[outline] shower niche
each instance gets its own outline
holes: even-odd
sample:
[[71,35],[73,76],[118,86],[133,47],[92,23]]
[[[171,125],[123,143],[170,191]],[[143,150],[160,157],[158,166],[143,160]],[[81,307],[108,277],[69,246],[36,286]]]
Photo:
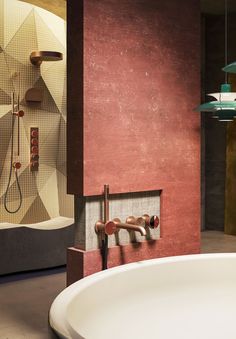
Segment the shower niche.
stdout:
[[[67,194],[66,188],[66,24],[64,20],[45,10],[27,3],[15,0],[0,0],[0,144],[0,253],[0,257],[4,257],[4,261],[0,261],[0,274],[60,265],[65,264],[66,247],[71,245],[73,241],[74,208],[73,197]],[[24,116],[20,117],[15,116],[15,121],[12,125],[13,114],[12,97],[13,92],[18,101],[18,109],[24,111]],[[32,53],[37,54],[38,50],[42,60],[38,63],[32,63]],[[11,160],[22,165],[18,168],[12,168]],[[20,203],[20,208],[14,214],[8,211],[14,211]],[[8,255],[11,263],[6,264]],[[53,53],[54,57],[49,57],[49,53]],[[37,131],[37,136],[31,135]],[[10,179],[10,170],[12,174]]]

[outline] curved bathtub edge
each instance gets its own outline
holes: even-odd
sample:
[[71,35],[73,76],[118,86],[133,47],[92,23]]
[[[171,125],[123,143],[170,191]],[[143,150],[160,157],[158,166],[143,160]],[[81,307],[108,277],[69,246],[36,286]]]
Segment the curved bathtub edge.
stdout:
[[76,282],[69,286],[59,293],[60,294],[56,297],[51,305],[49,312],[49,323],[53,330],[61,336],[62,334],[67,339],[86,339],[80,335],[71,337],[70,332],[73,332],[73,328],[70,324],[67,318],[67,309],[74,296],[78,295],[78,292],[86,288],[96,280],[103,279],[105,275],[115,274],[127,270],[127,266],[132,267],[132,266],[137,267],[137,263],[133,263],[124,265],[112,268],[105,271],[101,271],[86,277]]
[[[56,298],[51,305],[49,312],[49,316],[48,320],[51,327],[60,338],[67,339],[76,339],[70,335],[71,326],[70,325],[67,321],[67,308],[74,296],[77,295],[78,290],[77,289],[77,281],[75,286],[72,285],[63,290]],[[76,337],[79,339],[84,339],[83,337],[79,336]]]
[[128,264],[111,268],[105,271],[101,271],[86,277],[74,283],[68,287],[63,290],[55,299],[52,304],[49,313],[49,318],[50,326],[60,335],[62,334],[67,339],[86,339],[79,334],[71,336],[74,330],[68,319],[67,314],[67,310],[71,302],[76,295],[85,288],[87,288],[97,280],[103,279],[107,276],[114,275],[128,270],[132,270],[137,268],[141,265],[146,266],[151,266],[156,264],[161,265],[167,263],[172,263],[176,262],[187,261],[222,258],[235,258],[236,253],[212,253],[208,254],[201,254],[185,255],[168,257],[151,259]]

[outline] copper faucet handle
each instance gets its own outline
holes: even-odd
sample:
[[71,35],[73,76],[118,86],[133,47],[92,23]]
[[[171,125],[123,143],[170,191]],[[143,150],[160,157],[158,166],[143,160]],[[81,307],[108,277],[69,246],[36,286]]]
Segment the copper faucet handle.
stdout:
[[141,226],[145,226],[145,218],[143,217],[138,217],[130,216],[126,219],[126,223],[128,224]]
[[129,216],[126,220],[126,223],[129,224],[135,224],[136,220],[137,219],[133,216]]
[[[108,235],[111,235],[117,232],[118,231],[119,231],[115,222],[115,218],[113,221],[110,221],[106,222],[104,229],[105,229],[105,233]],[[120,223],[120,221],[117,217],[116,219],[118,219]]]
[[159,217],[156,215],[151,216],[151,217],[147,214],[145,214],[142,216],[145,220],[145,224],[146,226],[151,228],[154,229],[158,227],[160,222]]
[[104,225],[103,221],[99,220],[98,220],[95,225],[95,231],[98,235],[100,232],[104,232],[105,225]]
[[152,217],[151,215],[150,222],[150,228],[154,229],[158,227],[160,222],[159,217],[157,215],[153,215]]
[[[109,221],[104,224],[104,222],[100,220],[96,222],[95,227],[95,231],[98,235],[99,232],[105,232],[105,234],[110,235],[111,235],[119,231],[115,222],[113,221]],[[120,221],[117,217],[118,222],[120,222]]]
[[150,226],[150,216],[148,214],[144,214],[142,217],[145,221],[145,226],[148,227]]

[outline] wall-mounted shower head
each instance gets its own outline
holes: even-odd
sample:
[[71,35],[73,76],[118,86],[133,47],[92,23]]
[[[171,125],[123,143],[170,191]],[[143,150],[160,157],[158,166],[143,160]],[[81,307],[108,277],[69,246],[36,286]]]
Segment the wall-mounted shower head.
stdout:
[[43,61],[59,61],[63,59],[63,54],[59,52],[53,51],[33,51],[30,56],[30,60],[32,64],[36,66],[40,66]]

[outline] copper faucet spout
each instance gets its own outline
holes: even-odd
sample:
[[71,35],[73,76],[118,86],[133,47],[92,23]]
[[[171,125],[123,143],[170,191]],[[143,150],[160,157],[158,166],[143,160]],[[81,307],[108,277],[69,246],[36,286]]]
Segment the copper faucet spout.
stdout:
[[143,226],[131,224],[126,223],[122,223],[120,220],[121,219],[116,218],[114,219],[113,220],[113,221],[117,228],[121,229],[125,229],[129,231],[135,231],[139,232],[142,236],[146,236],[146,230]]

